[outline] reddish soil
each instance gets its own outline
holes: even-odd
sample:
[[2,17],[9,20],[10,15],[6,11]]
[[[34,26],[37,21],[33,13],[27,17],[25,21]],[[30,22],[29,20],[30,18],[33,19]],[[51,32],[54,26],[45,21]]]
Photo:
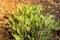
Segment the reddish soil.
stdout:
[[9,16],[9,13],[15,11],[16,9],[16,5],[18,2],[18,0],[0,0],[0,40],[12,40],[13,38],[11,36],[10,32],[8,31],[7,22],[8,24],[7,16]]

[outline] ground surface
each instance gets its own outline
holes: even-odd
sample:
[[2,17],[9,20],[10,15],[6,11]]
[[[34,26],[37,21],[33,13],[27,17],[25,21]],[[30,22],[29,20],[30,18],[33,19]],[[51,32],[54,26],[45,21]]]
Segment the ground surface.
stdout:
[[[24,0],[0,0],[0,40],[12,40],[13,38],[11,36],[10,32],[8,31],[8,27],[6,26],[8,22],[7,18],[7,14],[9,17],[9,14],[7,13],[15,11],[17,6],[17,4],[22,3],[22,2],[27,4],[28,3],[39,3],[43,4],[43,11],[42,12],[45,16],[46,13],[50,13],[54,15],[56,19],[60,18],[60,0],[39,0],[35,1],[29,0],[30,1]],[[55,30],[51,33],[53,33],[53,37],[49,40],[60,40],[60,35],[59,37],[60,33],[60,30],[55,31]]]
[[[60,0],[56,0],[46,1],[47,0],[43,1],[42,0],[43,8],[42,14],[46,15],[44,14],[48,13],[53,14],[54,15],[56,20],[59,19],[60,19]],[[49,39],[52,40],[60,40],[60,29],[59,30],[52,30],[52,32],[53,36]],[[59,29],[60,27],[60,26],[59,24]]]
[[6,25],[7,25],[8,22],[7,17],[9,14],[7,13],[12,12],[16,10],[16,5],[18,1],[19,0],[0,0],[0,40],[12,40],[12,39],[8,30]]

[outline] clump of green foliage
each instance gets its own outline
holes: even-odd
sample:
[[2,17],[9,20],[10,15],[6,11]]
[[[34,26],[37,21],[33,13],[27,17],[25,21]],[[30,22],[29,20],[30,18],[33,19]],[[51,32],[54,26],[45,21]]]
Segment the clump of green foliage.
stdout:
[[51,29],[53,29],[57,28],[58,24],[58,22],[54,20],[54,16],[49,14],[48,14],[44,16],[40,13],[41,8],[42,10],[42,5],[41,4],[35,5],[31,4],[33,5],[24,5],[18,6],[18,11],[13,13],[9,18],[9,23],[10,21],[9,26],[10,27],[12,31],[11,32],[12,36],[17,40],[48,40],[51,36],[50,31],[51,33]]

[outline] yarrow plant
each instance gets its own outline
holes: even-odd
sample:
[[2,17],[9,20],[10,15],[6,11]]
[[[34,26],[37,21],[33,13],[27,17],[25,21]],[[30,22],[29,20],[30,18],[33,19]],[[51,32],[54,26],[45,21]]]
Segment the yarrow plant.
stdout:
[[50,31],[51,33],[51,29],[54,29],[58,27],[58,23],[60,22],[57,22],[54,20],[54,16],[49,14],[46,14],[44,17],[40,12],[42,8],[42,5],[40,4],[36,5],[32,4],[33,5],[22,5],[18,6],[18,11],[17,12],[13,12],[11,16],[9,18],[9,23],[10,21],[9,26],[10,27],[12,36],[17,40],[48,40],[51,36]]

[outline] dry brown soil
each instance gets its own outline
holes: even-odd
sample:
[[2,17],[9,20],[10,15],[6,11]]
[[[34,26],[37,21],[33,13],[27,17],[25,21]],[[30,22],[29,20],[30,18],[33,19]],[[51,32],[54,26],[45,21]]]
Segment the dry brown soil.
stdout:
[[9,13],[15,11],[16,10],[16,6],[18,2],[18,0],[0,0],[0,40],[12,40],[12,38],[8,30],[7,23],[8,23],[7,16],[9,16]]

